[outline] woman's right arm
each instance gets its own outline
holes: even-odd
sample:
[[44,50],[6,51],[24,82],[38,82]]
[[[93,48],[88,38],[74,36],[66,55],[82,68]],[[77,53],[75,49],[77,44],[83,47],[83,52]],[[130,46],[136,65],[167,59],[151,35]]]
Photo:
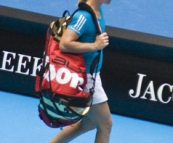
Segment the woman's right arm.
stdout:
[[60,47],[59,47],[62,52],[78,53],[82,53],[90,51],[99,50],[100,50],[106,47],[109,43],[109,39],[107,33],[105,33],[105,32],[97,36],[95,42],[91,43],[89,43],[81,42],[77,40],[79,37],[77,33],[70,29],[66,29],[65,32],[64,32],[60,42]]

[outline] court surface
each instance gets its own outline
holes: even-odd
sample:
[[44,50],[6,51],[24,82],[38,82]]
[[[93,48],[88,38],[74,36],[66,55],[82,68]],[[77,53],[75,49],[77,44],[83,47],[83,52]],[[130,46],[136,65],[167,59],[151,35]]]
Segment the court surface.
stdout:
[[[59,129],[53,129],[48,127],[39,119],[37,110],[37,106],[39,102],[39,99],[22,95],[0,91],[0,143],[46,143],[60,131]],[[159,0],[112,0],[112,4],[107,7],[104,7],[105,11],[105,16],[107,23],[107,25],[111,26],[153,34],[170,37],[173,37],[173,18],[172,11],[173,1],[167,0],[163,1]],[[112,113],[113,123],[113,127],[111,136],[110,143],[173,143],[173,127],[165,125],[142,120],[132,118],[118,115]],[[55,16],[61,16],[62,12],[66,9],[68,9],[72,12],[75,8],[75,4],[78,0],[53,0],[49,1],[39,0],[28,0],[24,1],[20,0],[1,0],[0,5],[7,6],[43,14]],[[93,143],[94,141],[95,130],[82,135],[70,143]]]
[[[38,116],[37,107],[39,102],[39,98],[34,98],[17,94],[0,91],[0,125],[1,123],[0,132],[0,143],[46,143],[60,131],[60,129],[53,129],[48,127],[42,122]],[[113,122],[113,127],[110,140],[110,143],[173,143],[173,127],[165,125],[132,118],[127,117],[114,114],[112,114]],[[80,136],[70,143],[94,143],[95,130],[94,130]]]

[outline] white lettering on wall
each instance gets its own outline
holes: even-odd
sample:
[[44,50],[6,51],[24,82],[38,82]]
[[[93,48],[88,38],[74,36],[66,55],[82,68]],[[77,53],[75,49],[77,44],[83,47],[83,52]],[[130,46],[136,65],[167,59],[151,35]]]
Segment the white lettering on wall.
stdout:
[[[2,70],[10,72],[14,72],[20,74],[28,75],[32,76],[36,76],[37,69],[39,71],[41,68],[41,64],[39,64],[39,62],[41,59],[37,57],[33,57],[28,55],[18,54],[17,54],[13,52],[6,51],[2,51],[3,55],[2,54],[3,59],[2,57],[2,63],[0,65],[1,65],[0,70]],[[32,66],[28,66],[29,63]]]
[[[9,52],[5,51],[3,51],[4,56],[3,54],[2,64],[2,68],[1,66],[0,70],[10,71],[8,72],[13,72],[14,68],[13,64],[12,66],[11,64],[12,60],[14,60],[16,56],[16,53]],[[6,67],[11,66],[8,68]]]
[[[157,90],[157,93],[155,93],[154,81],[150,81],[147,86],[148,87],[143,87],[143,81],[144,77],[148,76],[147,75],[139,73],[136,75],[138,75],[138,79],[136,89],[136,91],[133,90],[135,89],[130,89],[129,92],[129,96],[133,98],[140,98],[145,100],[148,99],[151,101],[155,101],[154,102],[158,101],[164,104],[169,104],[167,103],[171,102],[173,91],[173,85],[167,84],[169,83],[164,83],[159,86]],[[163,93],[164,90],[167,90],[167,88],[170,94],[165,96],[167,97],[168,95],[168,97],[166,100],[165,98],[163,99],[164,96]],[[141,93],[141,89],[143,88],[145,89],[143,93]],[[147,96],[148,95],[150,96]]]
[[[31,56],[21,55],[23,54],[18,54],[19,58],[18,63],[17,70],[15,71],[16,73],[28,75],[29,73],[29,69],[27,69],[26,68],[27,63],[31,61]],[[21,69],[23,68],[27,70],[25,71],[27,72],[22,72]]]
[[31,75],[32,76],[36,76],[36,72],[37,70],[40,71],[41,70],[42,62],[40,65],[39,62],[40,58],[34,57],[33,56],[34,61],[33,68]]

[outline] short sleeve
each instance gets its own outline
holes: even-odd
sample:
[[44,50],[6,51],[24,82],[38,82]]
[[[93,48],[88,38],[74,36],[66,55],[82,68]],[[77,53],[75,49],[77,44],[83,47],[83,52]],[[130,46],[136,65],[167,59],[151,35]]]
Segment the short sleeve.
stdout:
[[92,20],[91,17],[90,13],[89,13],[85,11],[79,10],[81,11],[76,12],[73,17],[71,22],[70,23],[67,28],[72,29],[74,31],[80,36],[86,31],[87,31],[88,27],[89,27]]

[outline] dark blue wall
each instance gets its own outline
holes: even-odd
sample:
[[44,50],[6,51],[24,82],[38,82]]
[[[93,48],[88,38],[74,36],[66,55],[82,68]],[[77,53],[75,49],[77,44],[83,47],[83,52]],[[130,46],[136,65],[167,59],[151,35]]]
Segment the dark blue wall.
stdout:
[[[163,123],[173,125],[173,105],[172,98],[173,88],[172,89],[173,81],[172,77],[173,73],[173,68],[172,64],[173,60],[173,39],[171,38],[138,32],[107,26],[106,30],[110,37],[110,45],[105,50],[104,65],[101,74],[105,90],[109,98],[109,103],[112,113],[116,113]],[[34,64],[37,58],[41,58],[45,40],[45,34],[48,25],[55,17],[5,7],[1,6],[0,9],[0,65],[0,89],[12,92],[14,92],[26,95],[35,96],[34,87],[35,77],[33,72],[34,70]],[[138,81],[139,75],[145,75],[143,79],[139,95],[135,96],[135,92]],[[21,57],[23,57],[22,66],[19,63]],[[131,96],[130,91],[133,90],[135,91]],[[19,65],[23,68],[19,69]],[[7,57],[4,56],[8,53]],[[24,66],[25,61],[26,65]]]

